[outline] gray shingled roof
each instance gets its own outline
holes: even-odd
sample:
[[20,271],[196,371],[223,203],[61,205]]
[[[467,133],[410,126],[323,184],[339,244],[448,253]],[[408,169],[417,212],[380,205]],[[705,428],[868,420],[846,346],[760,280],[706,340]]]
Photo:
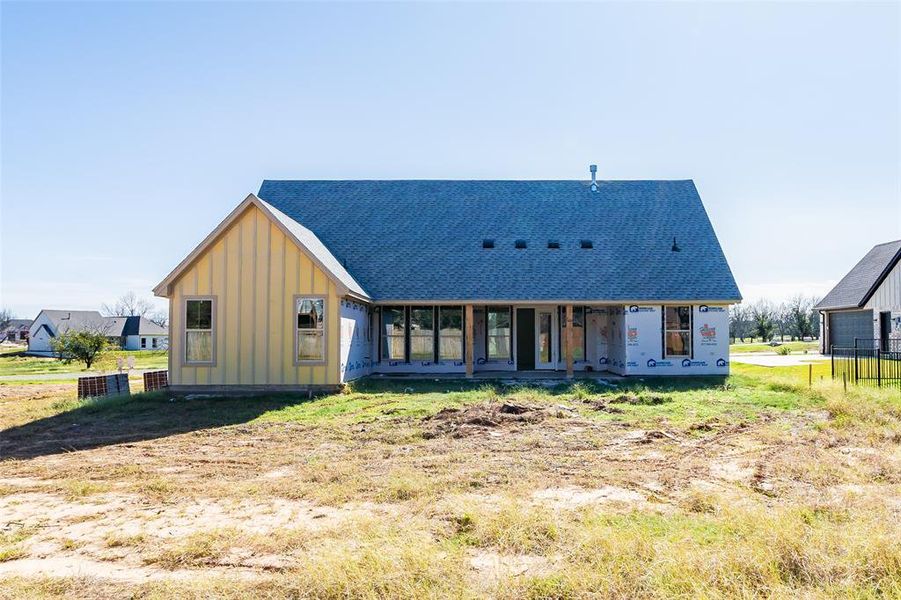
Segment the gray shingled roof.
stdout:
[[125,317],[125,322],[121,335],[127,336],[134,335],[149,335],[153,336],[168,335],[167,329],[160,326],[144,317],[135,316]]
[[[105,331],[110,328],[110,324],[98,311],[60,310],[50,310],[44,309],[37,315],[44,314],[53,323],[54,327],[59,333],[63,333],[71,329],[76,331],[83,330],[101,330]],[[118,335],[116,332],[108,335]]]
[[862,307],[867,302],[880,283],[901,257],[901,240],[897,240],[880,244],[873,247],[839,282],[814,308],[822,310]]
[[368,295],[354,278],[332,254],[314,233],[270,204],[260,199],[263,205],[270,210],[274,217],[280,221],[298,240],[302,244],[322,262],[327,271],[331,272],[350,291],[362,297],[368,297]]
[[[739,301],[740,294],[693,181],[601,181],[596,193],[584,181],[419,181],[263,181],[259,197],[312,232],[372,298],[379,301],[494,300],[652,301],[667,300]],[[482,249],[483,239],[495,240],[494,250]],[[527,240],[527,249],[514,249],[514,241]],[[593,241],[593,249],[580,249],[582,239]],[[560,243],[560,249],[548,249],[550,239]],[[673,237],[681,251],[672,252]]]

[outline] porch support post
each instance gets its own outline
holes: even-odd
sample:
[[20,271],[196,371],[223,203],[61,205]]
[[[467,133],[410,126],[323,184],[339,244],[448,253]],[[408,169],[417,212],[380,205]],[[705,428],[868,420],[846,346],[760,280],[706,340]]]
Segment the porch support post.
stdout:
[[473,305],[467,304],[465,308],[465,370],[467,378],[473,378],[473,373],[474,336],[473,311]]
[[565,307],[565,318],[566,326],[564,332],[564,346],[566,365],[566,374],[567,378],[574,378],[573,336],[573,305],[568,303]]

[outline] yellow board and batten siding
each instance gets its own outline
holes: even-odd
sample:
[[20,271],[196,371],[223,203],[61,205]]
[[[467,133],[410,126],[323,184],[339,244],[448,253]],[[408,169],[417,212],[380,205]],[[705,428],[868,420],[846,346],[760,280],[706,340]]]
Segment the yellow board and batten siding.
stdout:
[[[340,298],[336,284],[260,209],[251,205],[171,283],[170,301],[171,331],[169,363],[171,385],[334,385],[340,382],[339,370]],[[215,364],[211,366],[184,366],[184,297],[200,295],[215,297],[214,337],[215,341]],[[324,364],[296,365],[294,339],[296,325],[294,299],[296,295],[320,296],[326,298],[326,360]]]

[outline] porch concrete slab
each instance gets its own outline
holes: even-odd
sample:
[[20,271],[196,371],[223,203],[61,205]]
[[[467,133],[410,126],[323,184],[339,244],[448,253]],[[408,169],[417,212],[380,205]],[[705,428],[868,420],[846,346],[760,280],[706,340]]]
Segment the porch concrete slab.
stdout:
[[[500,380],[504,383],[513,385],[521,383],[556,385],[568,381],[565,371],[482,371],[473,373],[471,380]],[[416,373],[410,374],[388,373],[383,374],[375,373],[367,377],[377,379],[466,380],[462,374],[454,373],[442,373],[430,374]],[[611,383],[624,380],[624,377],[607,372],[576,372],[573,380],[589,380],[601,383]]]
[[830,357],[817,354],[800,354],[778,355],[774,353],[752,353],[740,354],[732,353],[730,356],[730,361],[740,363],[769,367],[778,367],[801,366],[812,363],[817,363],[828,360]]

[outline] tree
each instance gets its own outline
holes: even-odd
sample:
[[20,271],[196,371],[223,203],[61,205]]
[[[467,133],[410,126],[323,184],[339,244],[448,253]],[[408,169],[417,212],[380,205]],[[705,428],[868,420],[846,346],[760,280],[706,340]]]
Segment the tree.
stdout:
[[766,342],[770,341],[774,335],[775,327],[775,311],[771,303],[765,300],[760,300],[749,306],[750,317],[753,325],[753,334]]
[[168,312],[163,310],[160,310],[155,312],[148,317],[150,321],[164,328],[168,326],[169,321]]
[[790,299],[787,305],[788,311],[788,317],[791,327],[792,335],[797,335],[800,340],[807,336],[813,337],[814,325],[813,321],[818,319],[813,308],[816,303],[814,299],[798,294]]
[[12,312],[8,309],[0,309],[0,330],[5,330],[9,325],[12,319],[14,318]]
[[105,333],[101,331],[86,331],[68,331],[60,334],[51,341],[51,348],[61,361],[68,362],[77,360],[85,363],[85,368],[89,370],[92,365],[108,347],[108,339]]
[[152,303],[143,298],[139,298],[134,292],[129,291],[118,299],[112,306],[105,304],[102,305],[101,310],[107,316],[137,316],[146,317],[153,309]]
[[750,321],[748,307],[741,305],[735,305],[730,308],[730,336],[734,339],[738,339],[742,342],[752,334],[752,327]]

